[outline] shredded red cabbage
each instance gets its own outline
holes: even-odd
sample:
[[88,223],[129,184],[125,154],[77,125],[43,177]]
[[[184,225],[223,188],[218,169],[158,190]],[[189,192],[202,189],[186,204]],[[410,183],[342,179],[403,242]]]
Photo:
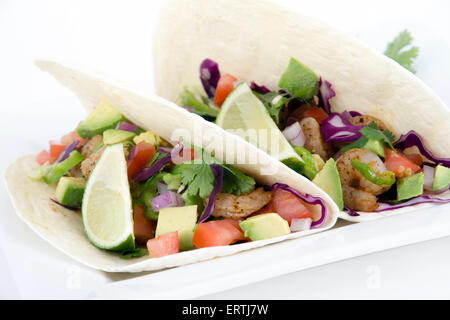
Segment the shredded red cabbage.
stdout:
[[340,114],[336,113],[332,113],[329,117],[322,122],[321,128],[321,132],[325,142],[350,142],[359,139],[362,135],[360,131],[364,126],[355,126],[350,123],[347,119],[345,115],[344,116]]
[[200,78],[205,91],[210,99],[214,97],[217,85],[220,78],[220,73],[218,65],[216,62],[210,59],[205,59],[200,66]]
[[148,179],[158,172],[167,164],[171,161],[172,157],[177,157],[182,150],[183,150],[184,146],[182,143],[178,143],[176,147],[174,147],[168,155],[154,162],[151,166],[147,167],[145,167],[140,171],[134,175],[133,175],[132,179],[136,182],[140,182]]
[[434,198],[427,196],[423,195],[409,200],[405,202],[399,204],[379,203],[379,207],[373,212],[380,212],[392,210],[410,206],[412,206],[424,203],[442,203],[440,204],[450,203],[450,199],[446,199]]
[[129,155],[128,156],[128,163],[133,160],[136,154],[136,150],[137,146],[135,144],[130,151]]
[[335,92],[332,88],[332,84],[329,82],[320,78],[319,82],[320,102],[323,109],[329,114],[331,113],[331,109],[329,101],[332,98],[336,96]]
[[137,127],[136,125],[124,122],[123,123],[122,121],[118,123],[116,127],[117,130],[129,131],[130,132],[135,133],[137,129]]
[[59,156],[56,162],[59,163],[67,159],[72,151],[76,148],[80,141],[78,140],[76,140],[65,148],[63,150]]
[[250,87],[251,90],[254,91],[255,91],[261,94],[266,94],[270,92],[270,91],[267,87],[263,86],[260,86],[253,81],[252,80]]
[[422,139],[414,130],[410,130],[406,135],[402,135],[397,142],[394,143],[394,148],[401,150],[403,150],[413,146],[417,147],[423,156],[437,164],[441,164],[446,167],[450,167],[450,158],[439,158],[434,156],[431,151],[426,148]]
[[213,189],[209,197],[207,206],[206,207],[200,219],[199,218],[199,223],[206,221],[212,214],[214,210],[215,201],[217,196],[220,192],[222,190],[223,182],[223,178],[224,170],[222,166],[215,164],[211,164],[210,167],[212,171],[215,180],[215,184]]
[[267,188],[271,190],[281,189],[289,192],[294,195],[298,197],[305,202],[311,205],[320,205],[321,207],[321,216],[317,221],[313,221],[311,225],[311,228],[318,227],[322,225],[325,220],[327,213],[325,202],[320,198],[307,194],[304,195],[292,188],[285,184],[277,183]]
[[359,214],[353,209],[346,206],[344,206],[344,208],[348,215],[356,217],[359,216],[361,215]]
[[50,198],[51,201],[67,209],[76,211],[81,209],[81,207],[70,206],[64,205],[59,202],[56,200],[52,198]]

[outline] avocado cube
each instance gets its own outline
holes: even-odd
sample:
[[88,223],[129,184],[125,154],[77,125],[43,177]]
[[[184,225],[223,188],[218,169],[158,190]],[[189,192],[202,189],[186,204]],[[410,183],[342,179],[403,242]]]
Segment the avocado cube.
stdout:
[[159,136],[153,132],[151,131],[147,131],[140,134],[133,139],[134,143],[137,144],[142,141],[144,141],[147,143],[154,145],[159,145],[161,140]]
[[80,137],[85,139],[89,139],[96,135],[101,134],[106,130],[115,128],[118,122],[125,120],[121,113],[114,107],[105,101],[102,101],[88,116],[77,128],[76,130]]
[[435,191],[439,191],[447,187],[450,183],[450,168],[445,167],[441,165],[438,165],[435,169],[434,173],[434,177],[432,190]]
[[103,136],[103,143],[106,145],[110,145],[124,142],[133,139],[136,135],[135,133],[127,131],[114,129],[109,129],[104,131]]
[[289,234],[291,232],[289,226],[288,222],[279,215],[275,213],[268,213],[266,214],[261,214],[247,219],[239,223],[239,225],[244,232],[244,235],[254,241],[268,239]]
[[410,199],[414,197],[419,196],[423,194],[424,179],[424,175],[422,172],[405,178],[398,179],[397,184],[397,200],[400,201]]
[[287,91],[296,98],[300,98],[304,100],[309,100],[318,93],[319,85],[319,80],[316,74],[310,69],[304,65],[294,58],[291,58],[288,67],[281,77],[278,84],[279,87]]
[[56,189],[55,196],[55,200],[64,205],[75,207],[80,207],[82,203],[83,196],[85,188],[86,182],[84,178],[66,177],[62,177],[59,181]]
[[337,168],[336,164],[333,158],[330,158],[326,163],[322,170],[315,177],[312,182],[327,193],[334,201],[338,206],[342,212],[344,206],[343,199],[343,195],[341,183],[339,174]]
[[171,232],[178,231],[179,243],[180,252],[192,249],[194,248],[192,241],[197,220],[197,205],[192,206],[174,207],[169,207],[161,209],[159,213],[155,235],[155,237]]

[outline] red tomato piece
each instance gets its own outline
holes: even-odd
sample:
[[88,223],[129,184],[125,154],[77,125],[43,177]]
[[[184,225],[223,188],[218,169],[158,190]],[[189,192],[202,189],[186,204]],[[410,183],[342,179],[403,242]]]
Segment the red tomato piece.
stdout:
[[292,219],[300,219],[309,218],[313,219],[313,216],[298,197],[289,192],[284,190],[277,189],[273,192],[273,196],[272,200],[275,211],[277,213],[284,219],[288,221],[290,226]]
[[244,234],[239,226],[239,222],[231,219],[226,219],[222,220],[218,220],[201,223],[198,225],[194,233],[193,240],[193,244],[198,248],[210,247],[219,246],[224,246],[232,244],[238,241],[245,240]]
[[67,145],[61,143],[57,141],[50,141],[50,162],[52,163],[57,159],[61,152],[65,149]]
[[188,149],[184,149],[180,152],[178,156],[175,157],[170,161],[174,164],[182,164],[180,163],[191,161],[198,158],[198,154],[196,150],[194,148],[190,148]]
[[329,117],[329,116],[322,108],[316,107],[312,107],[308,108],[304,111],[303,116],[304,118],[308,117],[312,117],[313,118],[321,125],[323,121]]
[[421,170],[419,166],[411,161],[405,156],[399,152],[397,152],[389,148],[385,148],[385,165],[387,170],[394,172],[397,178],[400,178],[410,176]]
[[173,232],[161,235],[159,237],[151,239],[147,241],[147,246],[149,253],[151,257],[161,257],[177,253],[179,252],[179,248],[178,231]]
[[144,207],[139,205],[135,205],[133,213],[134,225],[134,232],[135,238],[137,243],[141,244],[145,244],[148,240],[154,238],[156,226],[156,221],[147,219],[144,215]]
[[36,157],[36,161],[41,165],[42,165],[48,161],[50,160],[50,153],[46,150],[42,150]]
[[414,153],[412,154],[405,154],[405,157],[409,160],[415,164],[419,166],[422,166],[424,162],[424,160],[420,154]]
[[225,74],[220,77],[218,84],[217,85],[217,86],[214,98],[214,102],[217,106],[221,106],[222,104],[230,93],[232,92],[234,88],[234,84],[237,80],[238,79],[229,74]]
[[133,158],[128,160],[127,166],[128,168],[128,177],[130,178],[142,169],[150,160],[155,152],[155,146],[144,141],[142,141],[137,144],[135,149]]
[[256,212],[249,216],[254,216],[267,213],[276,213],[276,212],[273,201],[270,201],[268,204]]

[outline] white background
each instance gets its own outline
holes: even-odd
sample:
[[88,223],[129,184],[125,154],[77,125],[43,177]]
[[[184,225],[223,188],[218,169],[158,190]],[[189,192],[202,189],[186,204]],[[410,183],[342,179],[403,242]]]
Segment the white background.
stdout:
[[[159,1],[16,1],[0,0],[0,131],[2,150],[0,168],[3,173],[8,164],[21,155],[40,152],[50,139],[57,138],[75,126],[84,116],[77,100],[64,88],[60,86],[50,77],[33,66],[33,60],[40,57],[53,57],[76,61],[93,66],[129,83],[144,91],[152,91],[152,37]],[[364,298],[450,298],[450,237],[431,241],[356,258],[286,275],[202,297],[217,299],[282,299],[335,298],[351,299]],[[450,2],[446,0],[410,1],[405,0],[349,1],[277,1],[292,10],[314,15],[356,36],[376,50],[383,51],[387,43],[402,30],[409,29],[415,38],[414,44],[420,47],[420,54],[415,65],[419,77],[429,85],[450,105],[449,81],[450,77]],[[121,279],[120,276],[109,275],[84,268],[58,252],[32,233],[15,215],[5,191],[4,184],[0,185],[0,298],[89,298],[94,296],[93,292],[106,283]]]

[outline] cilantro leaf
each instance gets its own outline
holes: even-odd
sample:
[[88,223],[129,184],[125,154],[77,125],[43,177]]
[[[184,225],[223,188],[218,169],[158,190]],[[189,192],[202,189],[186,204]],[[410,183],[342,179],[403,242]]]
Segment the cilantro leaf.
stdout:
[[412,66],[415,58],[417,57],[419,52],[419,47],[413,46],[408,49],[407,47],[411,45],[413,40],[412,36],[408,30],[404,30],[390,43],[388,45],[384,53],[387,56],[397,62],[404,67],[410,71],[415,74],[416,70]]
[[375,122],[371,122],[369,125],[361,129],[362,137],[340,149],[340,152],[345,152],[352,149],[356,149],[365,148],[369,141],[378,141],[388,146],[392,149],[394,149],[392,144],[395,140],[395,136],[389,130],[385,130],[382,132]]
[[224,174],[223,181],[222,192],[234,194],[238,196],[242,194],[246,194],[250,192],[254,189],[255,184],[255,180],[253,178],[246,175],[240,171],[229,165],[221,165],[225,169]]
[[122,259],[126,259],[126,260],[134,258],[136,258],[144,256],[148,254],[148,250],[145,248],[136,248],[136,249],[129,251],[123,252],[121,256],[119,257]]
[[291,98],[287,98],[287,94],[282,94],[278,92],[274,91],[263,94],[253,91],[254,94],[261,100],[271,116],[278,126],[280,119],[280,112],[282,109]]
[[183,105],[181,106],[193,108],[192,112],[204,117],[210,118],[213,120],[218,116],[219,110],[215,108],[210,105],[210,101],[206,97],[202,97],[186,89],[185,88],[180,95],[178,100],[178,104]]
[[211,169],[209,165],[205,163],[198,164],[196,163],[183,163],[176,166],[171,169],[171,173],[177,175],[181,175],[182,179],[182,184],[187,186],[188,195],[193,196],[199,195],[203,199],[208,198],[212,191],[215,183],[215,180]]

